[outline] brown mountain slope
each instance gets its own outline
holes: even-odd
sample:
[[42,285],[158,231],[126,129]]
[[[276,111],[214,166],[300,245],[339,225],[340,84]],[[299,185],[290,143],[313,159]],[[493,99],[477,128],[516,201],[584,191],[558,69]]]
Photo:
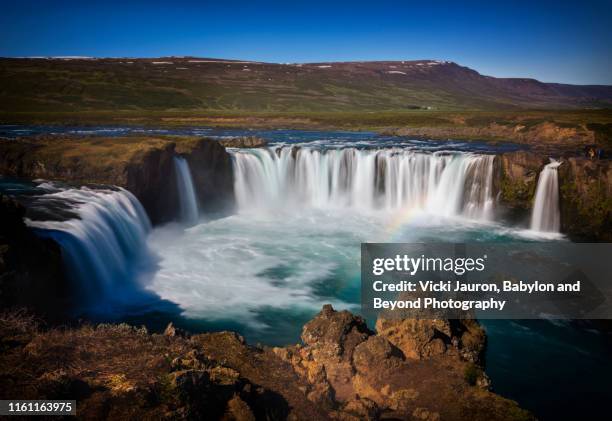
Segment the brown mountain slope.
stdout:
[[556,109],[612,107],[612,86],[581,86],[543,83],[532,79],[503,79],[484,76],[473,70],[451,62],[432,60],[293,64],[281,64],[182,57],[149,59],[26,59],[8,58],[0,59],[0,112],[33,111],[176,110],[293,111],[368,111],[422,109],[457,110],[541,108]]

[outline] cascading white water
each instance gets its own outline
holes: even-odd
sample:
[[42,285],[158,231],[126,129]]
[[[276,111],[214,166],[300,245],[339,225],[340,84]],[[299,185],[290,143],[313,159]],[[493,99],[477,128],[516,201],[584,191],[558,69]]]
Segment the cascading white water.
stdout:
[[307,148],[282,147],[275,150],[267,149],[248,149],[234,152],[235,190],[239,209],[265,208],[290,205],[316,207],[348,207],[367,210],[378,209],[389,210],[407,208],[420,209],[447,216],[462,215],[476,219],[491,219],[493,208],[493,155],[479,155],[467,153],[426,153],[397,148],[373,150],[362,150],[351,148],[322,150]]
[[180,218],[181,221],[188,224],[194,224],[197,222],[199,214],[196,194],[189,165],[185,158],[176,156],[174,159],[176,173],[177,185],[179,196]]
[[551,159],[551,162],[544,167],[539,176],[532,213],[530,228],[535,231],[550,232],[559,232],[560,226],[559,196],[558,173],[558,168],[562,163]]
[[137,274],[152,261],[146,242],[147,235],[151,228],[147,214],[137,199],[126,190],[95,190],[84,187],[79,189],[58,190],[43,196],[41,200],[51,203],[55,200],[71,204],[72,209],[79,217],[61,221],[37,221],[27,220],[28,225],[38,229],[39,235],[53,238],[60,244],[68,275],[72,278],[82,300],[81,305],[92,303],[100,304],[109,299],[120,301],[124,299],[123,295],[135,290],[133,283]]

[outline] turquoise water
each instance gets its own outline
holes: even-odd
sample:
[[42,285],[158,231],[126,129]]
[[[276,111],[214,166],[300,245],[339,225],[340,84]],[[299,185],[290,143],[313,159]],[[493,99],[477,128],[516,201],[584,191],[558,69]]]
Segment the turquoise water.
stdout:
[[[359,244],[362,240],[399,242],[440,241],[458,242],[471,241],[502,242],[531,239],[526,232],[494,224],[481,224],[459,219],[433,218],[429,215],[417,215],[397,227],[382,215],[356,215],[318,212],[282,213],[272,214],[242,214],[207,222],[183,231],[177,226],[169,226],[155,231],[150,240],[151,247],[162,257],[159,270],[148,288],[170,302],[180,303],[182,317],[175,319],[178,325],[190,330],[238,330],[252,343],[279,345],[298,342],[301,328],[325,303],[359,312],[360,289],[359,266],[360,251]],[[596,330],[556,321],[482,320],[488,335],[486,366],[496,392],[516,400],[543,420],[578,419],[598,419],[610,398],[609,379],[612,374],[611,337]]]
[[251,341],[277,345],[298,342],[302,325],[318,312],[323,304],[332,303],[335,308],[359,312],[360,294],[360,242],[495,241],[526,240],[524,231],[511,229],[495,223],[482,224],[458,218],[434,217],[428,214],[416,214],[401,223],[396,222],[403,215],[390,215],[385,212],[362,212],[312,209],[299,211],[247,212],[209,221],[187,228],[174,224],[155,229],[149,239],[150,248],[159,257],[158,270],[145,287],[165,300],[178,304],[188,325],[193,326],[202,320],[210,328],[223,329],[229,322]]
[[[522,240],[566,241],[556,236],[537,235],[521,227],[438,215],[423,211],[357,209],[353,207],[326,207],[272,206],[250,209],[248,204],[233,215],[214,218],[203,216],[199,223],[189,227],[176,223],[154,228],[145,241],[155,263],[138,277],[138,287],[147,292],[145,300],[135,300],[131,305],[111,306],[106,314],[90,314],[98,320],[130,321],[161,331],[169,321],[193,332],[231,329],[242,333],[250,343],[281,345],[298,342],[302,326],[328,302],[336,308],[359,312],[360,292],[359,265],[360,242],[464,242],[473,241],[502,242]],[[612,377],[611,336],[589,328],[553,321],[484,320],[489,340],[486,356],[487,371],[497,392],[517,401],[543,419],[598,419],[612,396],[608,383]],[[225,136],[249,134],[268,138],[278,145],[299,144],[320,148],[393,146],[434,152],[443,149],[484,153],[511,150],[514,146],[458,142],[428,142],[380,136],[369,133],[278,131],[248,131],[195,128],[172,131],[158,129],[74,127],[70,128],[5,126],[0,129],[0,136],[10,137],[32,133],[67,132],[78,134],[119,135],[130,133],[187,134]],[[37,201],[36,196],[45,192],[39,184],[6,179],[0,182],[3,189],[33,204],[32,216],[42,220],[71,218],[73,205],[57,200]]]

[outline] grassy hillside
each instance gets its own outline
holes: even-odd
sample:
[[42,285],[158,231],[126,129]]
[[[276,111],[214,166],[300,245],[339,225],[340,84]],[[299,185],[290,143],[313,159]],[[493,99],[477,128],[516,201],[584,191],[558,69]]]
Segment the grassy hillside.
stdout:
[[8,112],[115,111],[177,111],[198,110],[280,112],[322,112],[434,110],[507,110],[525,108],[568,108],[612,107],[612,86],[578,86],[542,83],[531,79],[501,79],[484,76],[471,69],[449,62],[427,61],[290,64],[278,64],[190,58],[161,58],[154,59],[0,59],[0,111]]

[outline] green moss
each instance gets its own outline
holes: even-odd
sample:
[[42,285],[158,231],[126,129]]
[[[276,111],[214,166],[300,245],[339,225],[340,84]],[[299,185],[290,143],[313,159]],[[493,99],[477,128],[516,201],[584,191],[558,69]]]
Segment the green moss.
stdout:
[[535,192],[536,185],[535,176],[525,181],[517,180],[513,180],[506,176],[502,176],[500,183],[500,194],[502,202],[513,208],[524,209],[526,210],[531,208],[531,202]]
[[157,397],[161,403],[170,404],[177,402],[179,398],[178,392],[174,384],[172,374],[163,374],[158,377],[155,388]]
[[480,375],[481,370],[474,364],[470,363],[465,367],[464,372],[464,378],[467,383],[472,386],[476,385],[478,378]]
[[612,238],[612,223],[611,219],[612,215],[612,198],[607,195],[606,189],[604,183],[600,180],[596,180],[595,182],[587,183],[580,190],[574,181],[562,183],[560,188],[561,200],[561,218],[563,225],[563,230],[575,235],[591,239],[603,240],[608,241]]

